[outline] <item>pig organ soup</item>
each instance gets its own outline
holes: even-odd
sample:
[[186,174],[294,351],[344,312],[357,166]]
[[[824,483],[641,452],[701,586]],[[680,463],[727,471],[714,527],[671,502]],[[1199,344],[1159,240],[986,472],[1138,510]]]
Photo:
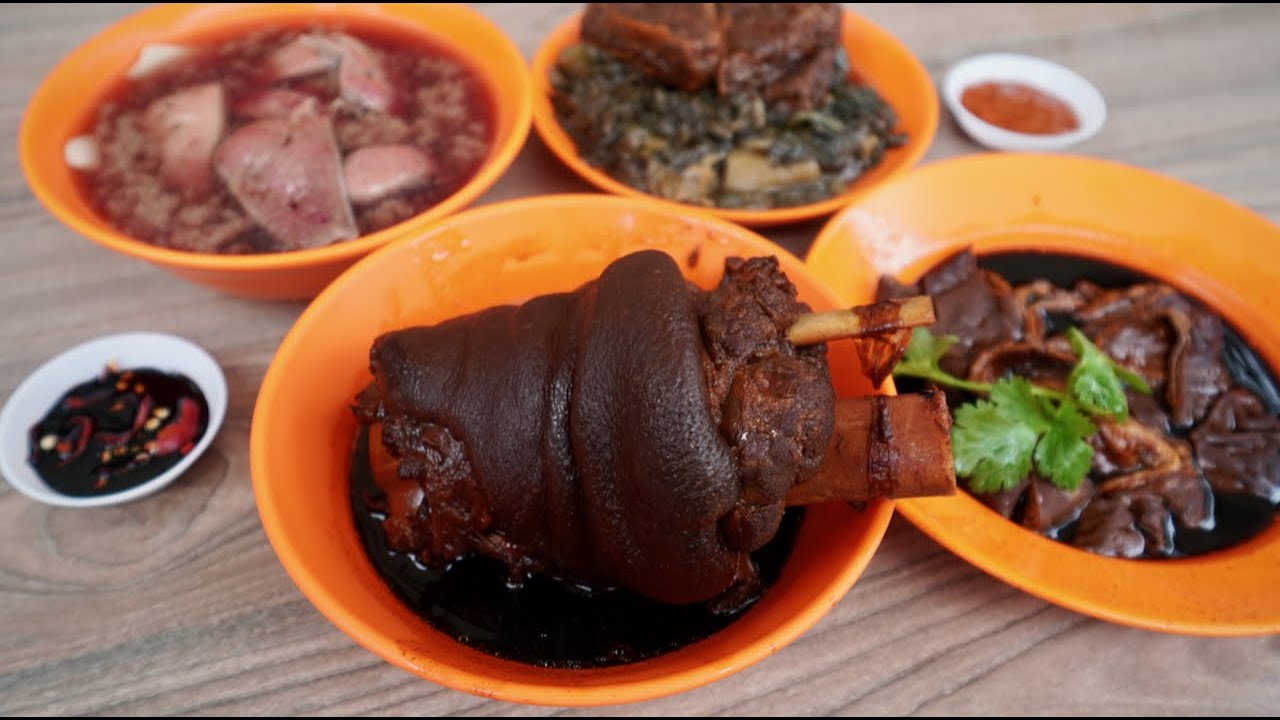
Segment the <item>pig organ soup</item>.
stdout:
[[475,174],[489,152],[494,132],[493,100],[484,81],[448,48],[413,35],[311,26],[260,31],[211,45],[182,47],[180,56],[149,71],[139,70],[105,101],[95,117],[87,158],[68,151],[68,160],[83,170],[83,188],[93,204],[121,233],[158,246],[203,253],[267,253],[318,247],[359,237],[406,220],[453,194]]

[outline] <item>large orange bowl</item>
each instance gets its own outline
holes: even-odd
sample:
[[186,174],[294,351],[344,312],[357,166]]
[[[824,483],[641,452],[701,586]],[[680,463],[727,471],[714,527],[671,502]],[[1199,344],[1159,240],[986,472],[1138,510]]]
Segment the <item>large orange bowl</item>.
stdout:
[[[724,209],[685,205],[667,200],[663,201],[708,212],[716,216],[753,227],[771,226],[822,217],[836,211],[879,182],[910,169],[925,155],[935,136],[939,117],[939,100],[927,70],[909,49],[884,29],[851,11],[844,10],[841,42],[847,52],[853,73],[858,79],[874,88],[899,116],[898,130],[908,137],[904,145],[886,152],[880,164],[854,181],[845,192],[815,203],[774,209]],[[561,24],[545,39],[532,60],[534,128],[555,155],[582,178],[606,192],[635,197],[653,197],[619,181],[589,163],[579,154],[573,141],[559,123],[551,102],[550,72],[563,50],[579,40],[581,17],[581,12]]]
[[[55,67],[36,90],[25,112],[19,134],[20,161],[26,179],[36,197],[65,225],[103,247],[152,263],[190,281],[236,295],[263,298],[309,298],[358,258],[396,238],[469,205],[502,175],[526,140],[531,120],[531,93],[527,67],[517,48],[494,24],[466,6],[445,4],[357,4],[319,3],[229,4],[204,3],[155,6],[127,17],[79,46]],[[485,82],[494,101],[495,129],[489,153],[477,173],[453,195],[404,222],[347,242],[293,252],[252,255],[216,255],[168,249],[138,241],[118,231],[94,209],[78,186],[78,172],[64,162],[64,144],[92,126],[99,103],[120,83],[144,46],[156,43],[207,43],[276,24],[338,24],[356,30],[393,29],[453,49]]]
[[[656,201],[599,195],[565,195],[519,200],[467,210],[362,259],[317,296],[284,339],[266,373],[253,415],[250,454],[254,490],[266,535],[293,581],[324,615],[363,646],[393,664],[433,682],[479,695],[516,702],[571,706],[621,703],[659,697],[714,681],[763,659],[803,633],[846,594],[877,548],[892,513],[892,503],[878,500],[859,512],[842,503],[809,506],[783,574],[758,603],[723,631],[669,654],[633,664],[590,670],[550,669],[503,660],[468,647],[435,630],[396,598],[370,564],[358,539],[348,499],[349,453],[356,426],[351,410],[354,396],[369,380],[369,349],[377,334],[411,325],[429,324],[498,304],[521,302],[539,294],[569,290],[598,275],[611,260],[640,249],[659,249],[675,257],[691,281],[708,288],[720,280],[725,257],[775,255],[805,301],[817,309],[835,308],[835,298],[808,274],[799,260],[750,231],[706,215],[685,213]],[[851,343],[834,343],[829,357],[839,396],[863,395],[873,391],[861,372]]]
[[[953,252],[972,245],[977,254],[1037,252],[1076,256],[1146,274],[1202,301],[1235,327],[1273,369],[1280,367],[1280,265],[1271,260],[1280,244],[1280,228],[1249,210],[1183,182],[1132,167],[1080,157],[1030,154],[990,154],[938,162],[884,185],[830,220],[812,247],[805,264],[847,303],[870,299],[881,274],[912,282]],[[1127,560],[1103,557],[1053,541],[1004,519],[964,492],[954,498],[903,500],[897,506],[904,516],[950,550],[998,578],[1049,601],[1106,620],[1152,630],[1210,636],[1270,634],[1280,630],[1280,523],[1274,522],[1259,535],[1233,548],[1202,555],[1166,560]]]

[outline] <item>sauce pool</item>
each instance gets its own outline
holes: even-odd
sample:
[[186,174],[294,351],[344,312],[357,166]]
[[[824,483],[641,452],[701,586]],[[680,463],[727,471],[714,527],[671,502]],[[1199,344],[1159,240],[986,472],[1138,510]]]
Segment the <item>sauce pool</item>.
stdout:
[[1058,97],[1022,83],[989,81],[969,86],[962,92],[961,101],[964,107],[986,122],[1014,132],[1037,135],[1051,135],[1072,131],[1080,127],[1079,119],[1069,105]]
[[[529,665],[557,668],[599,668],[637,662],[671,652],[712,635],[736,621],[755,601],[729,614],[714,614],[703,604],[669,606],[621,588],[590,588],[535,573],[520,584],[511,584],[506,568],[500,562],[481,556],[466,557],[443,568],[428,568],[411,555],[389,549],[382,525],[387,499],[375,483],[370,464],[368,430],[358,429],[352,448],[348,495],[356,528],[369,561],[393,593],[428,625],[464,644],[491,655]],[[804,516],[803,507],[787,510],[776,536],[753,554],[765,591],[777,581],[794,545]]]
[[119,370],[109,366],[97,378],[78,384],[65,393],[29,431],[29,461],[50,489],[68,496],[85,497],[111,494],[131,489],[169,470],[187,455],[207,430],[209,415],[207,402],[198,387],[187,376],[146,368]]

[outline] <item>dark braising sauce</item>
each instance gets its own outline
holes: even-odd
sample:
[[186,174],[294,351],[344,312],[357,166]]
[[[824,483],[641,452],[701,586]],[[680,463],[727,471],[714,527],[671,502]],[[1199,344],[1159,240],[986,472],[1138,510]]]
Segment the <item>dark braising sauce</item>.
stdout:
[[[629,663],[654,657],[701,640],[731,624],[746,608],[729,615],[713,615],[704,605],[678,606],[659,603],[623,589],[594,589],[568,584],[552,577],[534,576],[518,586],[509,583],[507,570],[500,561],[476,555],[453,563],[443,570],[428,569],[407,554],[389,550],[382,526],[384,496],[374,483],[370,466],[367,429],[358,430],[351,459],[350,500],[356,527],[370,561],[395,594],[431,626],[472,647],[503,658],[534,665],[565,668],[601,667]],[[753,555],[766,588],[775,582],[793,546],[803,515],[803,509],[789,509],[775,538]]]
[[[1056,254],[1009,253],[979,257],[979,267],[996,272],[1014,286],[1041,278],[1068,289],[1079,280],[1087,280],[1106,288],[1115,288],[1155,280],[1136,271],[1084,258]],[[1270,526],[1276,515],[1277,507],[1264,499],[1244,494],[1213,493],[1214,525],[1210,531],[1178,527],[1174,535],[1174,557],[1201,554],[1224,549],[1248,540]],[[1271,415],[1280,415],[1280,393],[1274,373],[1263,360],[1224,319],[1225,346],[1222,358],[1234,384],[1248,389],[1258,397]],[[1072,522],[1058,530],[1056,538],[1069,543],[1075,532],[1077,523]],[[1052,326],[1063,320],[1049,315],[1049,334],[1065,328]],[[1184,438],[1187,432],[1174,429],[1170,435]]]
[[129,490],[160,475],[181,461],[194,447],[207,429],[209,414],[206,400],[196,385],[184,376],[146,368],[126,370],[106,369],[98,378],[82,383],[69,390],[29,432],[30,448],[29,461],[43,480],[54,490],[68,496],[83,497],[110,494]]

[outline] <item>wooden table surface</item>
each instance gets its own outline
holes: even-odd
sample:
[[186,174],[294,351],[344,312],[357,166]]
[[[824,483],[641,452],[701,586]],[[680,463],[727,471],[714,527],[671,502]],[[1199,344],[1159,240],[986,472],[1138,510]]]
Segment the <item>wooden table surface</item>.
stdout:
[[[21,175],[14,147],[23,107],[38,82],[64,53],[137,6],[123,4],[5,4],[0,9],[0,393],[3,398],[40,362],[72,344],[109,332],[139,329],[178,333],[206,346],[224,367],[230,384],[230,412],[212,450],[179,483],[148,499],[105,510],[46,508],[0,484],[0,713],[7,715],[260,715],[273,714],[376,715],[705,715],[1273,715],[1280,711],[1280,637],[1217,639],[1162,634],[1106,623],[1047,603],[981,573],[897,517],[869,567],[843,601],[797,642],[734,676],[693,691],[645,703],[583,710],[512,705],[444,689],[380,661],[324,619],[292,584],[263,536],[251,489],[247,446],[252,407],[265,368],[303,303],[238,300],[189,284],[145,264],[100,249],[61,226],[34,200]],[[997,50],[1028,52],[1063,62],[1095,81],[1109,101],[1110,118],[1102,133],[1074,151],[1144,167],[1189,181],[1280,221],[1280,7],[1257,5],[930,6],[906,4],[854,6],[916,51],[936,80],[950,63],[970,53]],[[520,196],[591,189],[560,166],[533,134],[512,168],[479,203]],[[572,4],[476,4],[530,56],[541,38],[577,6]],[[927,161],[977,152],[945,114]],[[803,253],[818,226],[815,222],[765,233],[794,252]]]

